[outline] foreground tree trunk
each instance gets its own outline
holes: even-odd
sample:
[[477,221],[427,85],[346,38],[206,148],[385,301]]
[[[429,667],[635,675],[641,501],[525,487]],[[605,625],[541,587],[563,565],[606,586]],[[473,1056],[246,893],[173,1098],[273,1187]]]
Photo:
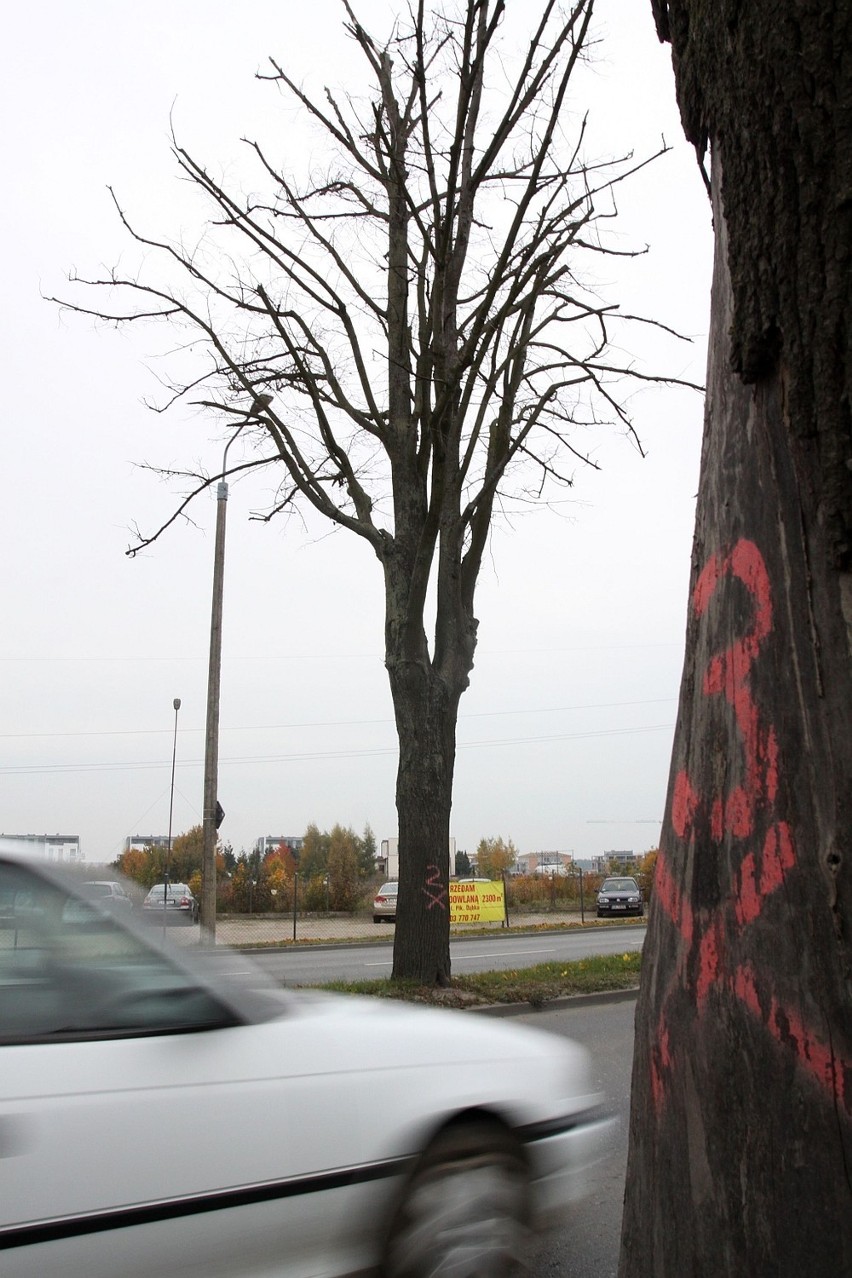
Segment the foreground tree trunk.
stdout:
[[704,1275],[838,1275],[852,1273],[852,761],[852,438],[850,434],[852,280],[852,5],[771,0],[744,6],[697,0],[654,3],[660,36],[671,40],[684,128],[701,153],[710,142],[716,247],[705,428],[683,682],[666,811],[638,1005],[621,1277]]

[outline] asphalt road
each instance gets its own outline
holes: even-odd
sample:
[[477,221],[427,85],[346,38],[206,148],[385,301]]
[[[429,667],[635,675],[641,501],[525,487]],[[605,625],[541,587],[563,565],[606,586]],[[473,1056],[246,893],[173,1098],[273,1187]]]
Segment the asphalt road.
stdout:
[[[481,971],[530,967],[542,962],[575,960],[596,955],[641,950],[645,936],[645,926],[605,926],[573,931],[516,935],[505,932],[484,937],[456,939],[451,942],[451,957],[453,972],[459,974]],[[277,980],[290,986],[315,985],[338,980],[369,980],[390,976],[392,965],[392,947],[391,943],[278,950],[252,951],[251,958]]]
[[571,1209],[563,1224],[540,1240],[532,1268],[532,1278],[616,1278],[625,1177],[636,994],[633,990],[628,996],[602,996],[603,1001],[584,999],[561,1001],[561,1006],[519,1015],[518,1020],[574,1039],[588,1047],[593,1058],[597,1082],[619,1120],[608,1155],[590,1174],[587,1197]]

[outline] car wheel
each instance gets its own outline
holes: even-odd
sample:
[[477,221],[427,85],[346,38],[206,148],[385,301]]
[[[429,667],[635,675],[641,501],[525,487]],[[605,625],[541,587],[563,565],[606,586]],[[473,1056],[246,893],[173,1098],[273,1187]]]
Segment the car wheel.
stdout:
[[512,1278],[527,1271],[529,1256],[529,1180],[527,1167],[518,1146],[509,1133],[495,1124],[480,1123],[445,1129],[423,1154],[411,1178],[389,1234],[382,1271],[385,1278]]

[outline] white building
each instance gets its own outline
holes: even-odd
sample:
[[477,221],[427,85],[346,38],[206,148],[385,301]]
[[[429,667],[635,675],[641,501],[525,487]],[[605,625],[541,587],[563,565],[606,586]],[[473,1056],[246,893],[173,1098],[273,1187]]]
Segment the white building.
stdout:
[[136,850],[143,851],[148,848],[159,848],[166,849],[169,844],[169,840],[168,835],[137,835],[127,836],[124,842],[124,851]]
[[542,851],[542,852],[519,855],[510,873],[521,875],[558,876],[569,874],[573,871],[574,862],[573,853],[568,851]]
[[632,850],[611,850],[592,858],[592,869],[594,873],[603,874],[611,873],[620,871],[628,873],[637,869],[641,857]]
[[[399,878],[399,857],[398,838],[382,839],[380,855],[376,860],[376,867],[378,871],[391,881]],[[455,876],[456,844],[456,839],[452,835],[449,840],[449,877]]]
[[270,852],[276,851],[282,845],[286,846],[297,862],[304,842],[304,837],[281,835],[260,836],[255,840],[254,851],[262,859]]
[[78,835],[44,834],[5,835],[0,833],[0,850],[7,849],[11,851],[25,852],[51,862],[72,864],[82,863],[84,859],[80,846],[80,839]]

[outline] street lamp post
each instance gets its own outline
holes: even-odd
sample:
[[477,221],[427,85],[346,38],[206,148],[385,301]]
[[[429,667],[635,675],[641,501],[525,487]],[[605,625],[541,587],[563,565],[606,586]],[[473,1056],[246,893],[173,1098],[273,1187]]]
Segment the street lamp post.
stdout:
[[215,855],[218,820],[218,746],[225,538],[228,485],[225,478],[228,452],[240,431],[252,415],[251,411],[228,441],[223,454],[221,477],[217,487],[217,511],[214,556],[205,748],[201,908],[201,943],[214,944],[216,931],[216,864]]

